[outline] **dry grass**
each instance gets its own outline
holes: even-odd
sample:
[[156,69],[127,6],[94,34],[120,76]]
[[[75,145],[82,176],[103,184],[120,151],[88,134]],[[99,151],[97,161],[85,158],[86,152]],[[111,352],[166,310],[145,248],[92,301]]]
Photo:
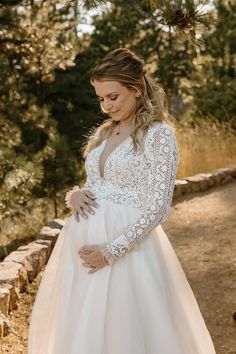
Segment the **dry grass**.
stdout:
[[204,120],[203,119],[193,122],[182,121],[177,127],[176,132],[180,155],[180,160],[177,179],[183,178],[187,176],[191,176],[198,173],[208,172],[214,169],[225,167],[229,167],[236,166],[236,130],[231,129],[229,125],[225,123],[223,124],[213,120]]

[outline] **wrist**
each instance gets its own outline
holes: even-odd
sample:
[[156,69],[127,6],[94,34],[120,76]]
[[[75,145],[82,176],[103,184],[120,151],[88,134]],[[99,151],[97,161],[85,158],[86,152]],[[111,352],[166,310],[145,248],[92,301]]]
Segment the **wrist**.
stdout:
[[109,242],[106,242],[101,245],[101,251],[102,253],[106,258],[110,265],[114,263],[117,259],[123,257],[126,253],[135,248],[136,249],[132,243],[128,240],[125,234],[122,234],[114,240]]
[[105,261],[108,265],[112,265],[115,262],[116,258],[114,256],[109,250],[107,246],[108,242],[104,242],[104,243],[100,245],[100,250],[103,255]]

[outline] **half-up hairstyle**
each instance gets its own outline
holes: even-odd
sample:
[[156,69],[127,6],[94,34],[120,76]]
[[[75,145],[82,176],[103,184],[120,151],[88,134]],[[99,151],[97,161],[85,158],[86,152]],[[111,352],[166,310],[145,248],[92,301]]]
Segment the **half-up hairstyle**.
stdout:
[[[135,151],[140,145],[149,127],[155,122],[165,122],[171,124],[170,117],[166,102],[166,97],[163,89],[158,85],[154,81],[149,74],[147,74],[144,68],[144,61],[130,50],[125,48],[119,48],[107,54],[96,66],[93,70],[90,77],[91,85],[94,80],[99,81],[116,81],[129,88],[135,88],[142,94],[137,100],[136,108],[133,114],[132,123],[132,128],[131,139],[132,137]],[[117,123],[110,118],[108,118],[91,134],[88,137],[83,149],[84,158],[93,149],[100,145],[102,141],[108,138]]]

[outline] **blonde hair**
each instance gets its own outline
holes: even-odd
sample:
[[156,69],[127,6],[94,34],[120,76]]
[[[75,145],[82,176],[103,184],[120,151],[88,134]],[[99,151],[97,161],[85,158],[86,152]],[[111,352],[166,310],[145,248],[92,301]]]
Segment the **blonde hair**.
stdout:
[[[140,145],[149,127],[155,122],[165,122],[171,124],[171,117],[168,111],[164,90],[158,85],[154,81],[149,74],[147,74],[144,68],[144,61],[130,50],[125,48],[119,48],[108,53],[93,70],[91,74],[90,81],[92,84],[94,80],[99,81],[116,81],[129,88],[136,88],[141,94],[140,98],[138,98],[136,108],[133,114],[132,123],[132,131],[131,135],[135,151]],[[100,126],[96,128],[87,136],[87,140],[82,149],[85,158],[90,151],[98,146],[110,135],[117,123],[110,118],[107,118]]]

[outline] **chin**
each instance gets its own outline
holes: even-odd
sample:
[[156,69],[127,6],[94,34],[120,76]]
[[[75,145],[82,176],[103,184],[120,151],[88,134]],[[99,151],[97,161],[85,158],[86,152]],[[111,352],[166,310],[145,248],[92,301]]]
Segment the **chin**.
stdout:
[[111,117],[112,120],[117,122],[122,120],[120,117],[112,116]]

